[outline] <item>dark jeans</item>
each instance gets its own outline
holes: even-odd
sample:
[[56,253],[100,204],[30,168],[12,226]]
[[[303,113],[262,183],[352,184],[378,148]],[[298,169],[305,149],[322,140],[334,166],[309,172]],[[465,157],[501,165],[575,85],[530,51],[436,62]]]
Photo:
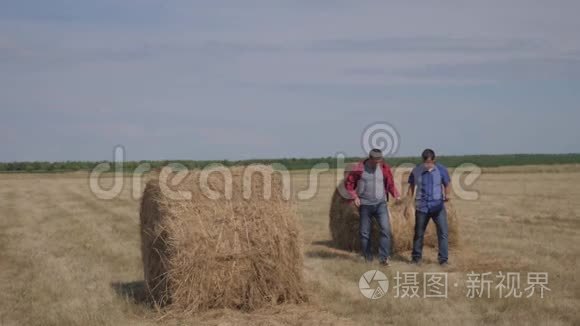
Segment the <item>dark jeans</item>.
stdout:
[[371,245],[371,219],[374,217],[379,225],[380,229],[379,248],[379,259],[383,260],[389,257],[391,241],[391,234],[389,218],[386,202],[382,201],[381,203],[374,205],[362,205],[359,207],[360,219],[360,239],[362,252],[366,260],[372,260],[373,257]]
[[412,260],[417,261],[421,259],[423,246],[424,236],[429,220],[432,218],[436,225],[438,241],[438,259],[439,263],[445,263],[448,259],[448,228],[447,215],[444,205],[443,207],[435,211],[424,212],[416,211],[415,218],[415,233],[413,243]]

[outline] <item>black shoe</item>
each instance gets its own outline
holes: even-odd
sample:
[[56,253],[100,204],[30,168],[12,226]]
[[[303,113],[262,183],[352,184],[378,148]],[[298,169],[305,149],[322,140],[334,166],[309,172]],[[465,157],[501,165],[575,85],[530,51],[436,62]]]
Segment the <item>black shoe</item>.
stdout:
[[380,265],[387,266],[391,265],[390,264],[390,260],[388,257],[379,261]]
[[414,257],[410,263],[414,265],[418,265],[417,266],[421,265],[421,261],[420,259],[416,259]]

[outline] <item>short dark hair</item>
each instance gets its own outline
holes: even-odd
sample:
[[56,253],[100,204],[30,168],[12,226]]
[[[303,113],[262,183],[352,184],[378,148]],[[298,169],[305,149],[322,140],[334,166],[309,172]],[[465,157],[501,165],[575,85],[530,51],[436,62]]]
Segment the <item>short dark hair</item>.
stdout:
[[383,156],[382,151],[380,149],[374,148],[369,152],[369,158],[382,158]]
[[436,156],[434,151],[433,150],[428,148],[423,151],[421,155],[423,160],[424,161],[431,160],[435,160]]

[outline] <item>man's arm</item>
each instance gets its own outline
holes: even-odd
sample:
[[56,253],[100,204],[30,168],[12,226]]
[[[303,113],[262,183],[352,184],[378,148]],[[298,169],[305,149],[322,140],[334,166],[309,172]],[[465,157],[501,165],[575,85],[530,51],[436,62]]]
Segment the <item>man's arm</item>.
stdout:
[[415,185],[410,183],[409,186],[407,194],[408,197],[412,197],[414,196],[415,186]]
[[353,200],[356,207],[360,207],[360,200],[356,191],[356,187],[359,177],[360,179],[359,173],[356,172],[358,171],[350,171],[345,179],[345,187],[347,191],[350,195]]
[[450,199],[450,192],[451,186],[450,184],[442,186],[444,187],[445,198],[444,201],[449,201]]
[[440,169],[441,171],[442,182],[444,190],[445,198],[444,200],[447,201],[450,199],[451,187],[451,182],[449,174],[447,168],[444,167]]
[[411,198],[414,196],[415,189],[415,185],[414,174],[411,172],[408,179],[409,188],[408,189],[407,196]]

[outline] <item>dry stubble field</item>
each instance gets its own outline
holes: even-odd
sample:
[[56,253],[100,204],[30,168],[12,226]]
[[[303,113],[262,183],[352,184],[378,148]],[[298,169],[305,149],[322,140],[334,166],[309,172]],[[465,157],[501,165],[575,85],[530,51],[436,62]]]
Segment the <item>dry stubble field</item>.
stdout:
[[[143,284],[138,221],[138,200],[132,199],[129,179],[121,196],[113,201],[98,200],[89,192],[87,174],[0,174],[0,325],[89,325],[172,324],[317,324],[390,324],[405,325],[433,323],[463,324],[544,324],[557,325],[580,324],[580,281],[577,268],[580,255],[580,167],[540,167],[487,169],[474,186],[481,196],[477,201],[455,200],[461,223],[462,246],[450,254],[451,266],[443,270],[435,264],[436,251],[427,249],[424,266],[414,267],[407,264],[408,252],[397,256],[389,268],[365,264],[355,255],[334,249],[329,245],[328,208],[336,180],[332,173],[322,174],[319,191],[312,200],[297,202],[304,229],[305,276],[311,295],[310,304],[270,308],[248,313],[220,310],[183,318],[162,315],[143,304],[140,294]],[[392,289],[380,300],[368,300],[359,293],[358,282],[361,274],[370,269],[378,269],[386,273],[391,281],[397,272],[445,271],[449,273],[449,294],[447,299],[395,298]],[[467,298],[466,274],[470,272],[521,272],[524,283],[526,272],[548,272],[550,290],[545,297],[499,299],[492,288],[493,298]],[[294,190],[306,189],[307,173],[293,173]]]

